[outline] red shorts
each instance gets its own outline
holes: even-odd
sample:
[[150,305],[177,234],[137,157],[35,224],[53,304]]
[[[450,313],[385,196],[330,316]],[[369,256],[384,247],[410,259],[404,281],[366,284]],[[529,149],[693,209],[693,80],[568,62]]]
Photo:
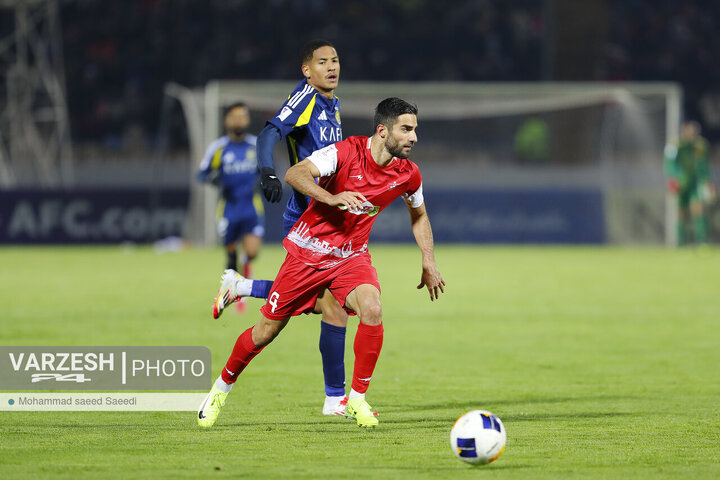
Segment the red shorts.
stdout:
[[292,316],[312,313],[318,296],[327,288],[350,315],[355,313],[345,306],[345,300],[348,294],[361,284],[370,284],[380,289],[377,273],[371,262],[370,254],[362,254],[347,260],[334,267],[320,270],[307,265],[303,263],[288,253],[272,286],[267,302],[260,310],[266,318],[274,320],[283,320]]

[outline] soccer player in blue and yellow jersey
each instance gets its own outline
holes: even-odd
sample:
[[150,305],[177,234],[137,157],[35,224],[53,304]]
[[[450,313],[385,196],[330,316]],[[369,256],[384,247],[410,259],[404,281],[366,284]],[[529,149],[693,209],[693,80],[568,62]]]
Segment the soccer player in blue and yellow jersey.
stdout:
[[256,190],[258,175],[256,147],[256,137],[246,132],[251,122],[249,111],[245,104],[239,102],[231,105],[225,109],[224,124],[226,135],[212,142],[206,152],[197,175],[198,180],[216,185],[221,190],[221,197],[218,207],[218,231],[227,252],[227,269],[238,270],[236,242],[241,242],[244,253],[242,263],[245,276],[249,278],[251,261],[258,255],[264,233],[262,200]]
[[[338,84],[340,71],[339,57],[333,45],[328,40],[312,40],[303,47],[301,71],[305,77],[291,93],[276,115],[270,119],[258,138],[258,161],[261,177],[261,186],[266,199],[271,202],[279,202],[282,195],[282,185],[275,173],[273,161],[273,147],[284,138],[287,144],[291,167],[315,151],[342,140],[340,113],[340,103],[334,92]],[[315,311],[322,314],[321,329],[319,345],[322,357],[326,397],[323,409],[324,415],[343,415],[347,401],[345,393],[345,374],[344,357],[347,314],[329,291],[325,290],[318,300]],[[236,278],[239,295],[267,299],[273,281],[268,281],[244,279],[235,272],[226,272],[225,276]],[[294,190],[282,217],[285,236],[309,205],[308,198]],[[233,303],[238,298],[226,298],[219,294],[213,309],[213,315],[216,319],[228,304]]]

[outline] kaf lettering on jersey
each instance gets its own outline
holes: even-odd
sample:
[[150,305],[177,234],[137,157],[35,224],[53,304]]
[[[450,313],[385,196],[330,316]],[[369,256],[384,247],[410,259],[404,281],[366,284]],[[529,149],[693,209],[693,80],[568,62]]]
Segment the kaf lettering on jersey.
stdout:
[[342,140],[342,129],[339,127],[319,127],[320,138],[322,142],[334,143]]

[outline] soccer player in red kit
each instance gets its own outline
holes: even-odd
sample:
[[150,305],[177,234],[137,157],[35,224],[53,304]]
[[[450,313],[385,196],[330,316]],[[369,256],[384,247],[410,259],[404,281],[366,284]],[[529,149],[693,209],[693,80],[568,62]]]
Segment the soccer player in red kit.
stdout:
[[311,203],[282,243],[288,253],[277,275],[266,304],[260,309],[263,315],[256,325],[243,332],[237,340],[225,368],[198,411],[198,424],[204,427],[212,427],[233,385],[248,363],[279,334],[292,316],[311,313],[318,297],[327,288],[347,312],[358,316],[360,323],[354,342],[355,361],[352,384],[345,413],[362,427],[376,427],[378,421],[365,397],[383,342],[383,329],[379,282],[368,251],[368,239],[376,215],[399,196],[404,197],[410,213],[413,233],[422,254],[422,273],[419,288],[427,287],[431,300],[437,299],[445,284],[435,263],[432,232],[422,195],[422,180],[418,167],[407,158],[417,139],[417,107],[393,96],[379,103],[375,113],[375,131],[372,137],[356,136],[318,150],[288,170],[285,180],[296,190],[312,198]]

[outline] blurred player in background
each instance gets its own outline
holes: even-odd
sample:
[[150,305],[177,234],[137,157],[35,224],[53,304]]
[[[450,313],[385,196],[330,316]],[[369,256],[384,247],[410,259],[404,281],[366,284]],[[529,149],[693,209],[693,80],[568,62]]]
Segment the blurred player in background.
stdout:
[[[382,347],[384,331],[378,278],[368,250],[369,235],[377,215],[398,197],[404,197],[410,214],[412,230],[422,255],[421,281],[417,288],[427,287],[431,300],[437,299],[445,284],[435,263],[432,230],[423,199],[421,174],[417,166],[408,159],[411,149],[417,141],[417,107],[393,96],[379,103],[375,112],[375,130],[372,137],[356,136],[320,149],[289,169],[285,179],[297,191],[314,199],[282,243],[288,253],[271,289],[267,303],[261,308],[262,316],[254,327],[249,328],[238,337],[229,359],[198,412],[198,424],[203,427],[212,426],[237,378],[251,360],[280,333],[292,316],[313,313],[318,297],[328,291],[348,312],[357,314],[360,321],[354,343],[355,362],[351,389],[344,415],[355,419],[360,427],[375,427],[378,420],[365,398]],[[238,295],[237,286],[244,281],[225,275],[220,294],[231,300]]]
[[[258,138],[258,162],[261,174],[261,186],[266,199],[270,202],[279,202],[282,196],[282,184],[276,175],[273,160],[273,148],[285,137],[291,166],[308,157],[314,151],[341,140],[340,103],[334,92],[338,84],[340,71],[339,57],[333,45],[329,41],[320,39],[308,42],[301,51],[301,69],[304,76],[274,117],[270,119]],[[315,313],[322,313],[319,347],[322,357],[325,386],[325,398],[322,413],[326,415],[343,415],[347,398],[345,394],[345,368],[344,361],[347,314],[329,292],[325,291],[318,299]],[[287,234],[308,206],[309,198],[294,189],[283,216],[283,236]],[[273,282],[265,280],[246,281],[240,295],[266,299]],[[217,296],[212,315],[217,318],[227,304],[221,294]],[[237,272],[226,272],[227,275],[237,276]]]
[[677,198],[678,214],[678,229],[677,233],[678,245],[687,243],[686,225],[689,221],[692,226],[694,243],[707,243],[707,228],[706,207],[713,199],[715,195],[715,190],[710,180],[708,153],[708,142],[700,135],[701,131],[699,123],[693,121],[689,121],[682,124],[679,141],[675,144],[668,144],[665,149],[665,171],[668,178],[668,188]]
[[[224,118],[225,135],[210,144],[202,161],[197,176],[200,181],[211,183],[219,188],[221,193],[218,209],[218,231],[226,250],[227,260],[226,269],[238,270],[237,255],[237,243],[241,241],[243,250],[242,267],[245,278],[251,276],[251,262],[258,256],[264,233],[262,200],[256,190],[258,175],[256,148],[257,137],[246,132],[250,124],[249,108],[243,103],[237,102],[226,108]],[[238,303],[240,311],[245,303]]]

